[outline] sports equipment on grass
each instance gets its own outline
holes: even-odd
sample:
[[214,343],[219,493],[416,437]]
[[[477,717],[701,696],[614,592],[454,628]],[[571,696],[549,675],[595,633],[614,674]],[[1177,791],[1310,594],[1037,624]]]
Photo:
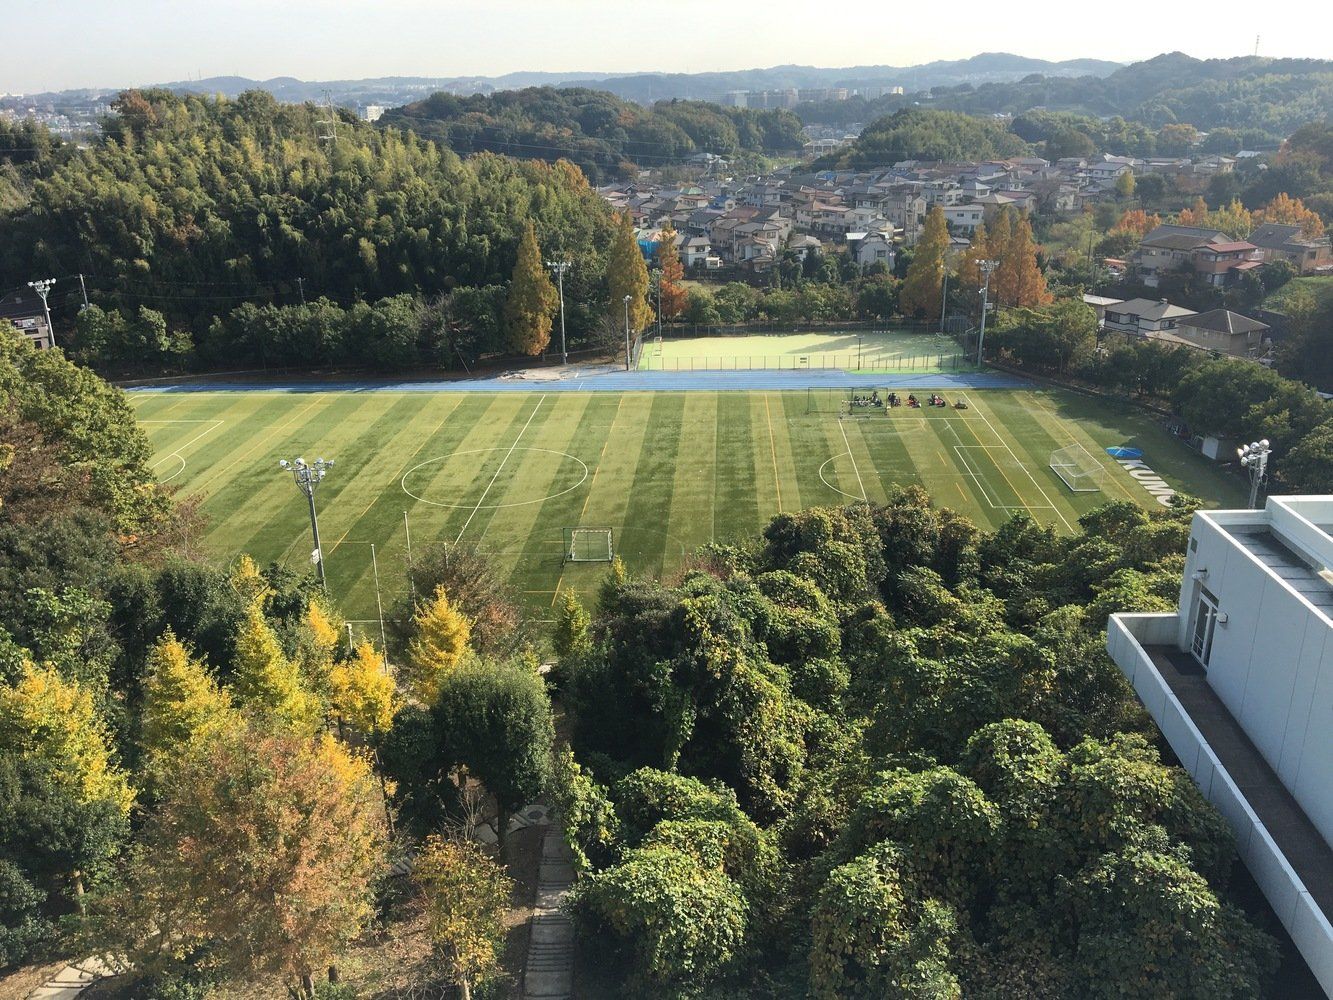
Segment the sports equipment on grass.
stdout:
[[1072,492],[1078,493],[1099,491],[1104,469],[1101,463],[1080,444],[1073,444],[1052,452],[1049,465]]
[[614,557],[613,532],[612,528],[573,527],[565,529],[564,562],[611,562]]

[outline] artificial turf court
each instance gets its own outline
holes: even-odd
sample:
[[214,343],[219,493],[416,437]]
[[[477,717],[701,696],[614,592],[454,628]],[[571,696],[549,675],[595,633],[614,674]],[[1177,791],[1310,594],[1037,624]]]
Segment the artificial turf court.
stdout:
[[[1061,531],[1072,530],[1079,515],[1108,498],[1129,498],[1150,506],[1155,501],[1104,453],[1107,446],[1133,444],[1168,482],[1220,504],[1239,504],[1240,487],[1168,435],[1153,419],[1070,394],[1046,391],[969,391],[967,410],[901,408],[858,419],[811,411],[807,391],[573,392],[527,392],[306,392],[222,391],[132,394],[133,405],[156,450],[157,475],[186,494],[202,494],[212,552],[225,559],[246,551],[257,559],[307,567],[311,546],[305,500],[277,465],[279,458],[332,458],[338,462],[317,494],[330,588],[345,612],[368,628],[376,617],[375,564],[385,611],[403,593],[409,531],[414,549],[438,541],[474,546],[493,555],[496,565],[538,612],[550,608],[560,587],[591,594],[607,569],[604,563],[564,563],[565,529],[578,525],[613,528],[615,549],[635,574],[669,575],[703,542],[752,539],[774,514],[815,505],[882,500],[896,483],[920,483],[938,500],[990,528],[1021,510]],[[1072,494],[1047,466],[1052,450],[1078,442],[1107,465],[1099,493]]]
[[639,357],[639,369],[657,371],[753,370],[829,370],[935,373],[975,370],[954,338],[932,333],[896,331],[829,331],[814,333],[789,333],[683,338],[646,336]]

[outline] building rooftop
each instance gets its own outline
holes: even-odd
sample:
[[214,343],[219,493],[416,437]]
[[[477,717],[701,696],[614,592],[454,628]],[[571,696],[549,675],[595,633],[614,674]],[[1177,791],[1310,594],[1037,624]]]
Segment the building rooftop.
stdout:
[[1269,329],[1269,325],[1226,309],[1215,309],[1184,318],[1179,321],[1180,326],[1201,329],[1229,334],[1245,334]]

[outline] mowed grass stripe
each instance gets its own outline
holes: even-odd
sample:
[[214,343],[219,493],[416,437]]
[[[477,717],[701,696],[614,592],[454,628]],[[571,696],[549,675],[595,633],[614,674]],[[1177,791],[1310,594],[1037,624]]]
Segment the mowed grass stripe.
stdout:
[[[223,419],[225,424],[204,440],[207,446],[192,450],[183,472],[172,480],[171,485],[185,495],[199,493],[208,498],[228,481],[218,473],[234,454],[244,449],[254,439],[256,414],[262,412],[275,422],[291,414],[290,405],[276,399],[260,400],[248,395],[211,398],[198,401],[205,405],[189,414],[206,420]],[[149,425],[150,439],[157,450],[155,458],[164,458],[175,445],[160,445],[151,430],[173,425]],[[141,419],[171,419],[150,411],[141,415]],[[166,466],[157,466],[155,472],[163,472]]]
[[525,487],[517,497],[545,497],[542,501],[497,511],[486,536],[486,550],[500,552],[495,561],[514,588],[539,598],[541,592],[552,592],[557,588],[564,551],[564,528],[576,525],[590,488],[600,453],[618,408],[617,399],[599,394],[561,397],[557,419],[542,429],[541,446],[576,458],[587,466],[587,478],[579,482],[584,472],[577,462],[558,456],[534,456],[549,460],[545,473],[531,489]]
[[[821,466],[841,450],[840,437],[835,427],[832,432],[838,440],[838,447],[833,449],[828,433],[830,423],[837,425],[837,414],[806,414],[804,398],[799,399],[790,394],[770,396],[774,405],[775,429],[786,431],[777,437],[779,464],[783,471],[782,482],[785,511],[794,511],[811,506],[839,503],[846,501],[820,478]],[[830,482],[838,483],[831,464],[825,472]],[[777,406],[780,402],[783,411],[781,422],[777,421]]]
[[[685,395],[681,429],[681,444],[675,469],[671,503],[664,522],[671,538],[684,545],[688,552],[714,540],[715,492],[718,422],[718,399],[716,393],[694,392]],[[669,572],[679,565],[679,548],[674,546],[664,550],[664,572]]]
[[[973,403],[973,412],[981,419],[992,436],[997,438],[1007,447],[1005,452],[996,452],[997,460],[1005,463],[1001,467],[1007,477],[1013,479],[1015,488],[1021,491],[1039,523],[1059,522],[1053,526],[1069,531],[1075,530],[1076,517],[1072,518],[1060,509],[1053,489],[1039,477],[1038,470],[1047,470],[1047,477],[1055,478],[1047,469],[1047,458],[1038,459],[1028,451],[1023,441],[1016,437],[1003,421],[991,420],[987,404],[978,401]],[[1038,516],[1042,506],[1047,508],[1045,518]]]
[[762,399],[751,393],[717,393],[717,425],[714,440],[713,519],[715,536],[719,542],[738,542],[752,535],[754,525],[761,522],[761,509],[767,517],[777,512],[776,488],[767,436],[766,413],[762,407]]
[[658,393],[650,398],[645,433],[629,488],[629,502],[626,508],[625,525],[621,532],[624,548],[647,573],[661,574],[668,543],[674,546],[679,557],[679,544],[670,538],[666,527],[674,498],[675,472],[679,454],[686,394]]

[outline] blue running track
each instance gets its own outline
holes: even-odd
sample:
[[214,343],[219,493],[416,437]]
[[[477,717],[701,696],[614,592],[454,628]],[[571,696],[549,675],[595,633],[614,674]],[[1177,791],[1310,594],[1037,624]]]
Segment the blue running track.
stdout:
[[932,390],[1032,389],[1036,385],[1023,377],[999,373],[920,374],[884,373],[861,375],[841,371],[752,371],[653,372],[649,371],[574,373],[562,378],[523,377],[408,381],[378,380],[310,382],[278,382],[258,381],[192,382],[133,387],[127,391],[155,393],[242,392],[317,393],[326,392],[527,392],[758,391],[799,390],[809,388],[884,388],[909,391]]

